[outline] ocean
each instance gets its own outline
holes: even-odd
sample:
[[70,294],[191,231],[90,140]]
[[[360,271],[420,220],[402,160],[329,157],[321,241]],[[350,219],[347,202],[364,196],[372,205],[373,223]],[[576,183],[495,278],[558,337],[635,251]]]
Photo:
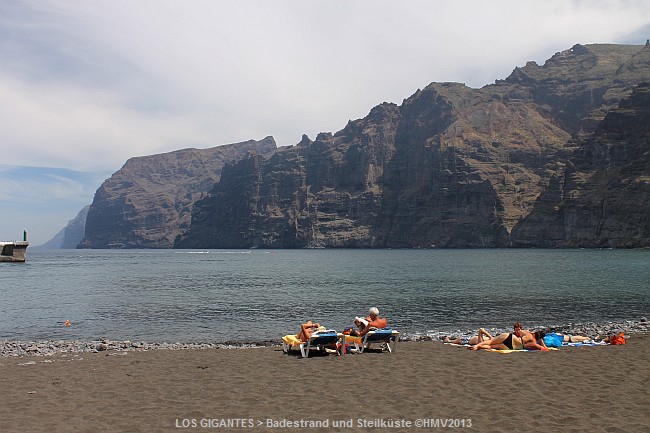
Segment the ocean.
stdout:
[[[376,306],[392,327],[409,336],[457,334],[483,327],[495,330],[508,329],[517,320],[529,328],[591,322],[638,320],[650,313],[650,250],[538,250],[534,249],[430,250],[66,250],[37,251],[27,249],[27,263],[0,263],[0,339],[28,341],[55,340],[95,340],[102,339],[156,342],[243,342],[277,340],[284,334],[296,333],[300,323],[310,319],[337,331],[351,325],[354,316],[367,314],[368,307]],[[63,326],[68,319],[72,326]]]

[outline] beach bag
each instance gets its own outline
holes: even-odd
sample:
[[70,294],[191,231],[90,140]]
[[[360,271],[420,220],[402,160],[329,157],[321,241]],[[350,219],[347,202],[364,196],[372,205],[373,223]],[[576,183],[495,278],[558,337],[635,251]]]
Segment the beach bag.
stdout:
[[[345,343],[345,344],[343,347],[343,353],[348,354],[352,353],[351,352],[351,346],[349,343]],[[341,343],[337,343],[337,350],[341,351],[341,347],[342,347]]]
[[612,335],[610,338],[610,345],[622,345],[626,344],[626,340],[624,336],[624,333],[620,333],[619,335]]

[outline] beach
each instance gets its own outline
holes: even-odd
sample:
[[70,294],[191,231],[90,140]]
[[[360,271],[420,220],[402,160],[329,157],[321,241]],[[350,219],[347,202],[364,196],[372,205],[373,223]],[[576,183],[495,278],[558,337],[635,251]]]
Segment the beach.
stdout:
[[557,351],[512,353],[476,352],[434,341],[400,342],[394,353],[376,352],[339,356],[318,354],[302,360],[295,351],[287,356],[279,346],[253,348],[121,351],[107,350],[94,353],[71,353],[41,356],[0,357],[0,386],[3,391],[3,402],[0,406],[0,432],[46,432],[297,431],[316,432],[337,431],[416,432],[458,430],[485,432],[645,432],[649,429],[650,335],[632,335],[625,346],[585,347],[564,347]]

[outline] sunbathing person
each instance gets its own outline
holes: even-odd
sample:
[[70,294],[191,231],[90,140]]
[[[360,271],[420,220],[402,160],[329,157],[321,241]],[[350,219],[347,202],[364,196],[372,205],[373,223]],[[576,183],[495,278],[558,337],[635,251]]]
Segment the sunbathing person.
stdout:
[[547,335],[546,336],[552,335],[553,336],[557,336],[561,338],[563,343],[581,343],[584,341],[591,340],[591,338],[580,335],[562,334],[558,332],[549,332],[545,334]]
[[574,335],[551,332],[548,332],[544,338],[544,341],[547,346],[554,347],[560,347],[564,343],[580,343],[591,339],[589,337]]
[[469,349],[475,350],[484,349],[514,350],[523,349],[523,344],[519,335],[522,328],[518,321],[513,327],[513,332],[509,333],[503,333],[491,339],[469,347]]
[[602,341],[611,345],[622,345],[626,344],[626,338],[624,334],[624,332],[621,332],[617,334],[612,334],[604,339],[602,339]]
[[308,322],[301,324],[301,329],[297,335],[300,340],[304,342],[307,342],[312,334],[317,331],[322,331],[326,329],[326,328],[322,326],[317,323],[313,323],[310,319]]
[[379,317],[379,310],[375,307],[371,307],[369,310],[369,315],[364,318],[356,317],[354,321],[355,325],[360,329],[357,331],[355,331],[356,336],[363,336],[371,330],[382,329],[387,327],[387,319]]
[[474,345],[482,343],[493,338],[493,336],[487,332],[484,328],[480,328],[477,335],[471,336],[462,337],[451,340],[449,337],[445,337],[444,342],[447,343],[462,345]]
[[544,338],[546,334],[545,331],[536,331],[533,333],[519,328],[517,335],[521,338],[524,348],[530,350],[541,350],[546,351],[551,350],[545,345]]

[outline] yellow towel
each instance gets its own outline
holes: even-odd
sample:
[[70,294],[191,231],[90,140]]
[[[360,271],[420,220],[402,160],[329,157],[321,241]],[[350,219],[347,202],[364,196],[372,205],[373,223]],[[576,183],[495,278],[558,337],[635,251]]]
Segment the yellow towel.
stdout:
[[362,337],[347,335],[345,335],[346,343],[354,343],[361,344],[362,340]]
[[297,334],[292,334],[294,335],[286,335],[282,337],[282,340],[287,344],[293,346],[298,346],[303,342],[299,339]]
[[[542,352],[537,350],[516,349],[486,349],[487,351],[496,352],[504,354],[513,353],[538,352]],[[551,350],[559,350],[556,348],[548,348]]]

